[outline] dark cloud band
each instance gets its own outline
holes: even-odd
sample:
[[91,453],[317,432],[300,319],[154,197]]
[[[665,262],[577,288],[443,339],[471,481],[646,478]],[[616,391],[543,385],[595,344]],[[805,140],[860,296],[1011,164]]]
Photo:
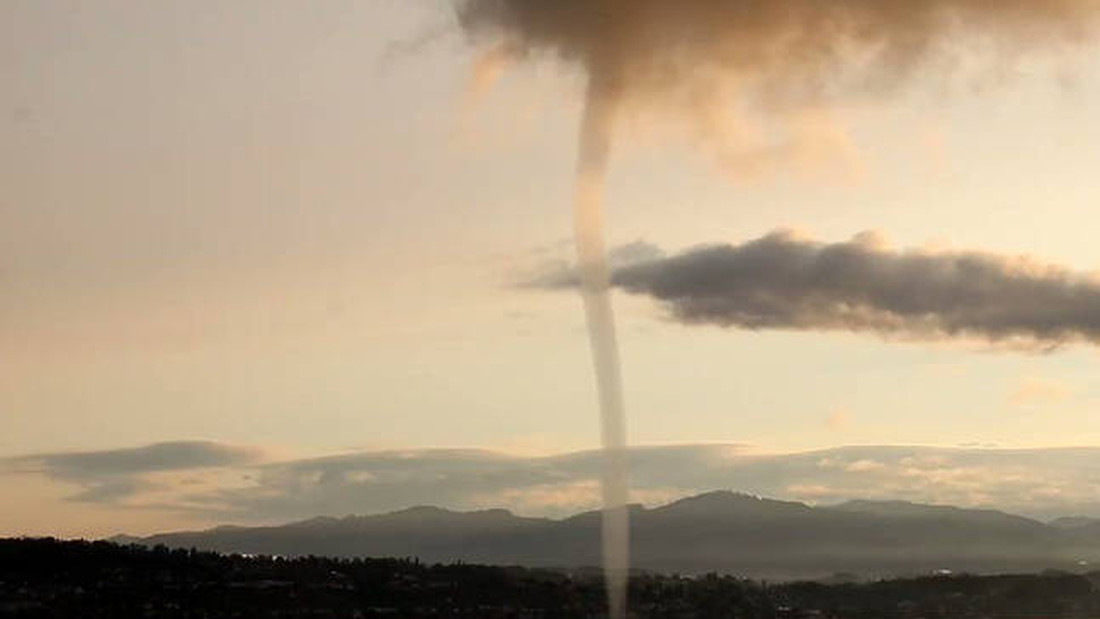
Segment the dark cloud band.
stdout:
[[20,458],[20,462],[25,466],[38,467],[52,473],[72,477],[92,475],[125,475],[161,471],[181,470],[244,464],[255,460],[258,455],[256,450],[206,441],[178,441],[153,444],[142,447],[97,451],[45,454]]
[[0,459],[0,472],[33,473],[45,475],[53,479],[79,485],[83,490],[69,499],[82,502],[111,503],[130,498],[157,486],[147,478],[150,474],[245,466],[260,461],[262,453],[258,449],[206,441],[177,441],[160,443],[137,447],[95,451],[50,453]]
[[[1048,347],[1074,341],[1100,343],[1100,282],[1094,276],[1021,258],[973,251],[963,252],[898,251],[888,247],[872,234],[864,233],[847,242],[827,244],[804,239],[787,232],[778,232],[738,245],[712,245],[669,257],[653,259],[618,267],[611,278],[615,286],[630,293],[650,296],[666,305],[675,319],[687,324],[708,324],[746,329],[843,330],[917,339],[973,338],[991,342]],[[572,285],[573,277],[567,269],[542,275],[535,284],[550,288]]]

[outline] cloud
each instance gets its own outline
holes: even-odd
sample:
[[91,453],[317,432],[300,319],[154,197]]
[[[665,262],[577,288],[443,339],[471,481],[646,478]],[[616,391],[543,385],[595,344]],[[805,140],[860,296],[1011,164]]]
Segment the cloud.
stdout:
[[861,459],[850,463],[845,466],[845,471],[850,472],[865,472],[878,470],[884,467],[883,463],[870,459]]
[[[67,464],[75,454],[51,454],[5,461],[10,472],[41,475],[64,486],[78,485],[70,500],[94,503],[105,509],[167,511],[208,522],[248,524],[289,522],[320,515],[337,516],[386,512],[424,504],[456,509],[508,508],[523,515],[561,517],[600,506],[599,481],[604,466],[598,450],[537,457],[523,457],[487,451],[442,449],[351,453],[317,458],[270,461],[259,459],[254,449],[217,444],[197,451],[216,454],[209,458],[156,459],[125,467],[112,464],[81,475],[66,467],[27,466],[28,462],[63,456]],[[655,505],[704,491],[727,489],[776,498],[830,504],[852,499],[901,500],[993,508],[1044,518],[1074,514],[1100,515],[1100,448],[1018,450],[915,447],[846,447],[808,452],[767,454],[736,445],[637,446],[629,451],[632,479],[632,501]]]
[[1100,5],[1094,0],[922,0],[790,0],[786,2],[689,0],[453,0],[459,22],[469,37],[493,58],[503,54],[516,58],[547,57],[580,70],[588,78],[589,101],[603,101],[622,111],[653,113],[686,123],[689,133],[712,148],[717,162],[742,175],[752,175],[780,162],[815,162],[846,148],[847,140],[833,127],[826,110],[831,102],[890,93],[923,73],[941,73],[962,64],[956,59],[971,51],[986,56],[992,69],[1034,50],[1062,51],[1091,35]]
[[[846,242],[828,244],[809,240],[784,230],[742,244],[704,246],[670,257],[649,260],[615,269],[612,278],[613,285],[630,293],[649,296],[663,303],[674,319],[686,324],[706,324],[754,330],[769,329],[866,332],[919,340],[962,338],[1033,348],[1053,348],[1068,342],[1100,343],[1100,282],[1094,276],[1024,258],[976,251],[942,252],[891,249],[877,233],[863,233]],[[528,284],[553,288],[574,285],[572,270],[558,270]]]
[[142,447],[95,451],[49,453],[11,458],[0,461],[0,469],[21,473],[36,473],[61,481],[78,484],[82,490],[69,498],[75,501],[103,503],[118,502],[164,486],[150,479],[158,474],[235,467],[257,462],[262,455],[258,449],[203,441],[179,441],[154,444]]
[[[455,508],[506,507],[526,513],[564,515],[600,505],[599,480],[605,465],[600,451],[586,451],[546,457],[520,457],[479,450],[426,450],[361,453],[269,464],[260,468],[255,486],[221,493],[215,501],[233,506],[231,516],[263,514],[267,518],[285,519],[304,516],[314,512],[335,515],[394,510],[425,503]],[[637,497],[682,496],[682,471],[704,471],[737,447],[725,445],[632,449],[631,454],[632,471],[650,482],[636,487]]]
[[25,466],[38,467],[54,474],[70,477],[137,474],[157,471],[180,470],[235,465],[254,461],[260,455],[256,449],[202,441],[180,441],[159,443],[141,447],[110,450],[43,454],[22,457],[15,460]]
[[612,248],[608,253],[608,263],[613,268],[620,268],[636,264],[664,258],[666,254],[661,248],[643,240],[637,240]]
[[1055,380],[1033,377],[1024,377],[1009,396],[1009,403],[1018,407],[1023,407],[1034,405],[1050,404],[1063,402],[1072,394],[1072,390],[1065,383]]
[[[631,448],[632,500],[652,505],[708,490],[729,489],[765,496],[830,504],[852,499],[901,500],[996,508],[1043,518],[1079,512],[1100,515],[1100,463],[1100,448],[1013,450],[912,447],[847,447],[798,453],[766,454],[735,445],[674,445]],[[217,506],[219,518],[243,521],[281,522],[322,514],[335,516],[389,511],[426,503],[455,509],[508,508],[525,515],[562,516],[599,507],[598,481],[604,466],[597,450],[542,457],[520,457],[479,450],[424,450],[360,453],[305,460],[269,463],[260,466],[253,485],[191,496],[192,502]]]
[[826,428],[832,431],[841,431],[847,429],[851,421],[851,415],[846,409],[838,408],[830,411],[826,417],[824,424]]
[[163,486],[135,477],[124,477],[116,479],[106,479],[84,478],[81,485],[85,488],[67,498],[71,501],[86,503],[114,504],[124,502],[143,493],[147,493]]
[[[569,259],[561,256],[567,254],[572,255],[572,251],[563,251],[553,258],[541,258],[519,269],[513,279],[513,285],[520,288],[551,288],[575,286],[579,284],[579,276]],[[610,248],[607,253],[608,268],[617,269],[664,258],[666,254],[659,246],[642,240],[635,241]]]

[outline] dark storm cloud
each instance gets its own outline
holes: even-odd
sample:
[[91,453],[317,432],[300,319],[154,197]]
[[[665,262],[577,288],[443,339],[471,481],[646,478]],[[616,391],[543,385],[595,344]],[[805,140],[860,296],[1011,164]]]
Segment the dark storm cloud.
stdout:
[[[1024,346],[1051,347],[1068,342],[1100,343],[1100,281],[1091,275],[1022,258],[975,251],[955,252],[901,251],[886,247],[874,234],[864,233],[847,242],[828,244],[808,240],[784,231],[741,244],[704,246],[667,258],[654,259],[616,269],[612,276],[613,285],[629,293],[649,296],[665,304],[673,318],[687,324],[709,324],[747,329],[842,330],[928,340],[962,337]],[[573,285],[575,278],[568,269],[545,274],[532,284],[553,287]]]
[[506,44],[516,53],[546,52],[579,65],[591,76],[615,82],[623,96],[662,94],[697,81],[740,75],[760,77],[773,86],[803,89],[821,85],[842,68],[856,68],[884,79],[901,79],[935,53],[956,47],[968,37],[991,39],[1005,52],[1081,38],[1100,8],[1096,0],[841,0],[792,0],[780,3],[763,0],[555,0],[455,0],[459,21],[470,35]]
[[[996,68],[1030,51],[1059,53],[1092,36],[1100,7],[1100,0],[790,0],[782,2],[763,0],[453,0],[460,25],[472,40],[493,50],[493,57],[549,56],[578,69],[589,79],[589,102],[606,101],[615,109],[640,109],[687,122],[692,134],[715,146],[717,160],[737,173],[753,173],[781,161],[818,156],[823,150],[838,147],[814,132],[800,133],[798,114],[835,100],[888,92],[922,74],[947,74],[963,52],[976,52]],[[745,113],[779,120],[768,140],[753,140],[760,122],[743,122]]]

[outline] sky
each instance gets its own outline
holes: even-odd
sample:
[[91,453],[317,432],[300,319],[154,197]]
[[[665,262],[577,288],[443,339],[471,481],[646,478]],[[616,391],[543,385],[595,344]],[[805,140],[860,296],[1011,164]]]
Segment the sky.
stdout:
[[[416,502],[463,508],[506,506],[528,514],[561,514],[595,505],[592,467],[570,465],[599,444],[594,388],[579,297],[566,286],[531,286],[533,280],[572,261],[570,202],[583,77],[575,68],[544,58],[496,69],[456,25],[446,2],[382,0],[184,2],[13,0],[0,4],[0,480],[9,508],[0,512],[0,534],[101,535],[395,509]],[[976,337],[929,338],[894,332],[681,320],[669,300],[620,287],[615,291],[631,444],[671,449],[673,478],[638,472],[635,499],[655,503],[693,491],[727,487],[810,501],[900,497],[1019,509],[1043,517],[1091,509],[1088,450],[1044,450],[1100,445],[1095,380],[1100,360],[1089,337],[1049,346],[1013,346]],[[1089,282],[1100,261],[1095,236],[1100,164],[1100,57],[1090,45],[989,66],[964,54],[957,69],[918,75],[892,94],[843,101],[809,117],[804,129],[830,145],[817,155],[784,161],[750,176],[724,167],[672,117],[633,115],[618,128],[606,194],[608,239],[614,247],[656,247],[674,257],[702,245],[737,247],[778,233],[827,247],[872,237],[888,255],[979,254],[1055,267]],[[450,476],[503,477],[501,483],[443,493],[439,479]],[[1020,472],[1014,456],[1054,463]],[[772,472],[748,477],[742,455]],[[872,471],[892,481],[855,482]],[[845,446],[874,446],[870,456]]]

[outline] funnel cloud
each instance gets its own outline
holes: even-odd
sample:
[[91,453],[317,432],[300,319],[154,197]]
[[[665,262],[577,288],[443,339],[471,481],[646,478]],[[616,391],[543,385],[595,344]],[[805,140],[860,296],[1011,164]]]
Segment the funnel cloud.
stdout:
[[941,77],[976,59],[991,72],[1030,52],[1063,53],[1092,38],[1100,8],[1099,0],[836,0],[832,1],[704,0],[456,0],[458,20],[474,43],[515,58],[549,58],[576,69],[588,79],[591,102],[593,87],[604,97],[613,97],[620,114],[647,113],[682,125],[688,137],[702,146],[720,167],[736,177],[751,177],[778,167],[805,162],[818,167],[827,159],[849,155],[850,143],[826,113],[831,103],[890,93],[924,75]]
[[877,0],[793,1],[741,0],[687,0],[675,2],[659,0],[457,0],[457,16],[467,32],[520,56],[544,52],[579,67],[596,83],[614,85],[616,97],[634,100],[665,96],[692,96],[684,90],[703,88],[694,95],[716,94],[704,86],[731,79],[752,80],[756,96],[814,96],[834,87],[892,85],[906,79],[927,62],[968,48],[990,48],[1002,55],[1085,40],[1100,9],[1097,0]]
[[[580,68],[587,81],[580,141],[575,203],[579,272],[600,396],[603,434],[609,469],[605,477],[605,571],[609,585],[610,617],[625,617],[626,511],[618,499],[627,495],[625,467],[615,455],[625,447],[625,428],[613,316],[607,292],[607,262],[603,246],[600,196],[616,118],[635,108],[653,108],[690,123],[696,136],[718,145],[715,153],[722,165],[750,175],[781,161],[817,158],[841,141],[820,128],[830,121],[817,110],[834,95],[888,89],[912,75],[930,59],[955,47],[958,41],[979,39],[1003,55],[1083,38],[1100,7],[1100,0],[791,0],[783,2],[755,0],[454,0],[458,20],[467,33],[498,55],[548,55]],[[746,114],[779,119],[774,134],[762,140],[757,127],[742,119]]]

